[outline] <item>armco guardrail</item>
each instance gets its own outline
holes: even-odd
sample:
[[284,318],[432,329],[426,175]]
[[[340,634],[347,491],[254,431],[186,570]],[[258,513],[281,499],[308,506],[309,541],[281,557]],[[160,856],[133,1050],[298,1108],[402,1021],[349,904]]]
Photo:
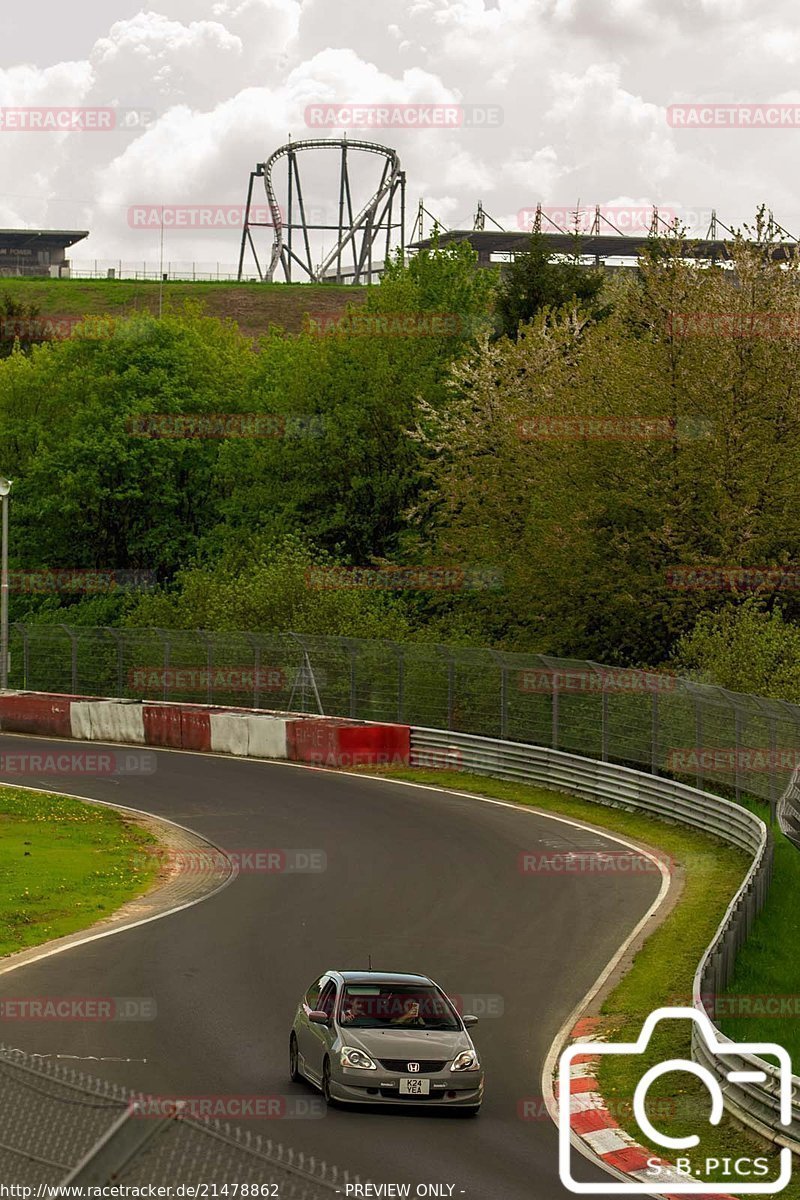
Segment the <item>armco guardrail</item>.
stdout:
[[[772,874],[772,839],[764,822],[750,811],[720,797],[671,780],[656,777],[634,770],[541,747],[438,730],[411,728],[411,764],[448,763],[461,769],[573,794],[601,804],[649,813],[712,834],[752,856],[753,862],[698,967],[693,984],[693,1006],[706,1012],[705,997],[720,995],[732,979],[736,957],[765,901]],[[709,1068],[719,1078],[728,1111],[737,1119],[774,1142],[800,1153],[800,1078],[793,1076],[792,1124],[787,1128],[779,1122],[778,1071],[771,1064],[744,1054],[727,1056],[725,1064],[709,1053],[695,1026],[692,1049],[695,1060]],[[729,1083],[727,1071],[731,1068],[765,1073],[767,1083]],[[735,1046],[719,1029],[718,1040]]]

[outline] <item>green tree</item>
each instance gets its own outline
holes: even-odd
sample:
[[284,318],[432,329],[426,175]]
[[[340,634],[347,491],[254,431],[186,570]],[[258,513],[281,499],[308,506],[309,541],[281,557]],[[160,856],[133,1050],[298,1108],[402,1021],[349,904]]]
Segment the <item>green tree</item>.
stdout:
[[0,359],[8,358],[15,352],[30,352],[31,347],[50,340],[50,336],[46,328],[46,322],[39,320],[41,309],[37,305],[16,300],[7,292],[0,297]]
[[262,343],[253,384],[252,406],[280,414],[286,421],[286,436],[253,443],[228,442],[220,457],[217,475],[226,522],[233,528],[255,528],[278,536],[297,528],[331,552],[358,564],[401,553],[408,528],[407,511],[416,503],[425,450],[410,434],[419,397],[437,409],[448,402],[447,378],[450,366],[489,327],[495,276],[477,269],[475,255],[467,243],[423,252],[405,265],[399,257],[391,262],[380,285],[371,289],[364,309],[349,308],[338,329],[324,334],[312,326],[296,339],[274,333]]
[[139,436],[138,421],[154,414],[221,413],[245,408],[253,359],[248,343],[232,328],[192,312],[162,318],[142,317],[103,326],[107,337],[78,332],[70,340],[36,348],[30,357],[15,355],[0,364],[0,455],[5,471],[15,479],[13,565],[22,570],[59,567],[148,570],[167,578],[196,551],[198,541],[220,520],[213,477],[221,443],[217,439]]
[[693,628],[677,642],[674,659],[674,668],[703,682],[717,685],[736,692],[748,693],[800,703],[800,625],[786,620],[780,608],[766,609],[760,600],[753,598],[736,605],[731,604],[719,611],[702,614]]
[[[725,590],[683,581],[671,568],[689,565],[721,571],[742,566],[783,566],[800,556],[800,483],[794,466],[800,446],[800,293],[797,262],[774,262],[762,229],[760,246],[738,237],[731,246],[732,271],[690,262],[691,248],[676,236],[645,257],[638,276],[615,283],[614,311],[599,324],[577,308],[539,314],[514,343],[504,339],[481,348],[453,370],[453,403],[439,411],[420,405],[420,435],[431,450],[431,485],[426,498],[426,520],[437,524],[436,551],[464,560],[477,551],[505,570],[505,591],[486,598],[486,636],[512,647],[540,649],[635,665],[668,660],[675,639],[692,627],[701,611],[722,607]],[[795,617],[797,597],[789,590],[783,600],[788,617]]]
[[531,235],[527,250],[516,255],[503,274],[497,295],[496,308],[498,332],[514,340],[518,337],[520,325],[531,321],[542,310],[557,310],[575,304],[598,320],[608,314],[608,308],[601,302],[606,278],[601,270],[588,270],[580,261],[580,243],[577,238],[571,255],[565,258],[554,257],[543,234],[534,231]]
[[128,625],[223,631],[291,631],[301,633],[406,640],[413,634],[400,602],[389,594],[358,588],[332,586],[330,568],[336,564],[332,557],[300,536],[290,535],[278,542],[252,535],[230,543],[213,562],[196,564],[181,571],[171,589],[143,596],[125,621]]

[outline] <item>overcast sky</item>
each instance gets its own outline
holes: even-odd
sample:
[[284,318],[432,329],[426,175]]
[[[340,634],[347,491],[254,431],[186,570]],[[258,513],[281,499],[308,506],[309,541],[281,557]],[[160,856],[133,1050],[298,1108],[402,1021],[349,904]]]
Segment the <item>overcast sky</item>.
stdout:
[[[653,205],[703,221],[713,206],[729,224],[748,220],[763,201],[793,234],[800,230],[800,122],[771,129],[683,129],[669,125],[668,106],[683,103],[799,103],[800,32],[791,0],[769,0],[758,6],[737,0],[376,0],[77,0],[65,5],[5,5],[0,11],[0,108],[123,106],[143,113],[139,130],[69,133],[0,129],[0,227],[88,228],[92,238],[75,252],[75,258],[158,260],[159,231],[130,228],[131,206],[242,204],[251,167],[288,139],[320,135],[305,124],[308,105],[422,103],[493,106],[494,127],[348,131],[396,147],[407,173],[411,211],[419,198],[450,227],[470,227],[478,199],[505,228],[517,229],[519,212],[540,202],[557,210],[599,204],[623,210]],[[236,262],[239,231],[166,233],[168,259]],[[309,204],[323,213],[335,205],[332,181],[310,168]]]

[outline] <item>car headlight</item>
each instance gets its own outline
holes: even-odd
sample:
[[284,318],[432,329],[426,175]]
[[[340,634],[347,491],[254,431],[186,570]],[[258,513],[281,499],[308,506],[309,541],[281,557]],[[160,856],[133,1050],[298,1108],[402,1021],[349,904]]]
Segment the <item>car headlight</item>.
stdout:
[[341,1062],[343,1067],[368,1070],[377,1070],[377,1065],[369,1055],[361,1049],[349,1047],[343,1047],[341,1053]]
[[480,1065],[477,1056],[473,1050],[466,1050],[457,1055],[450,1068],[451,1072],[456,1072],[476,1070],[480,1070]]

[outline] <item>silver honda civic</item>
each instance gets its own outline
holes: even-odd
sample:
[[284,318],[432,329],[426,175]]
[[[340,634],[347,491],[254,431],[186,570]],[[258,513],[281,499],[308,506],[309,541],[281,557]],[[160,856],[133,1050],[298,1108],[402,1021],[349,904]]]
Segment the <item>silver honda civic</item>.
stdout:
[[484,1077],[478,1054],[466,1029],[478,1022],[476,1016],[461,1016],[446,995],[430,978],[421,975],[329,970],[310,987],[297,1008],[290,1037],[290,1072],[292,1080],[305,1079],[320,1089],[328,1106],[343,1103],[445,1106],[476,1115],[483,1099]]

